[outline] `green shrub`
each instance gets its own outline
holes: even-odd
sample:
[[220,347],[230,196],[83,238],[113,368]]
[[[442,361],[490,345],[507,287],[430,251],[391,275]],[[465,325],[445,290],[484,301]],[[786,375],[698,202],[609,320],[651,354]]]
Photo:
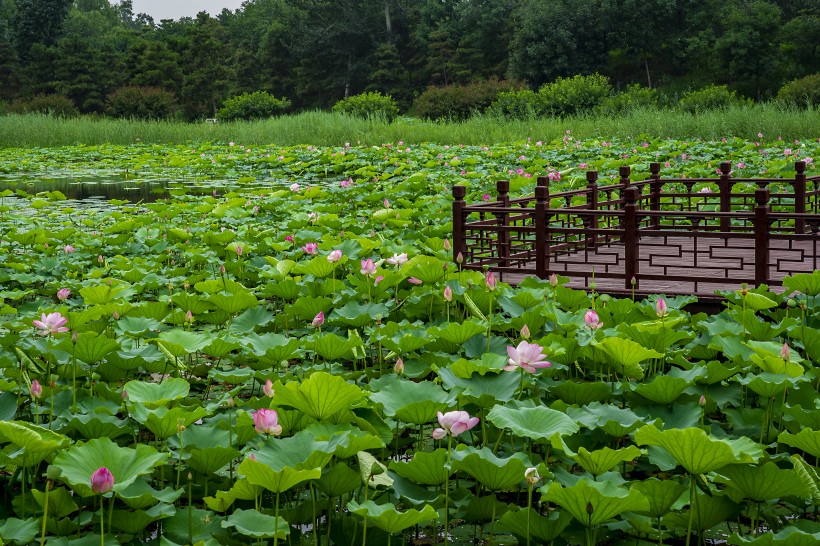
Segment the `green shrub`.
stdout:
[[244,93],[226,100],[223,106],[217,113],[217,118],[227,121],[236,120],[243,120],[264,119],[273,117],[284,114],[291,107],[291,103],[287,98],[278,99],[272,95],[264,91],[257,91],[253,93]]
[[383,95],[377,91],[372,91],[359,94],[337,102],[332,108],[334,112],[342,112],[366,119],[371,117],[382,118],[388,121],[392,121],[399,113],[398,107],[395,100],[389,95]]
[[820,106],[820,74],[814,74],[798,79],[792,81],[784,85],[779,91],[776,98],[778,102],[792,105],[802,108],[812,107],[816,108]]
[[730,91],[725,85],[719,86],[712,85],[699,90],[687,92],[680,99],[678,105],[684,111],[692,113],[698,113],[711,110],[723,110],[735,106],[742,106],[751,104],[753,102],[748,99],[738,96],[735,91]]
[[12,102],[8,107],[8,113],[24,114],[29,113],[35,113],[44,114],[55,117],[70,117],[77,116],[79,113],[72,100],[62,95],[50,94],[41,94],[28,99],[18,99]]
[[529,89],[521,89],[523,90],[505,91],[499,93],[497,98],[490,106],[488,110],[489,114],[506,118],[523,120],[530,119],[543,115],[545,110],[544,107],[543,98],[537,93]]
[[428,119],[444,119],[461,120],[469,118],[472,114],[484,112],[499,96],[503,92],[519,89],[523,86],[519,82],[501,81],[494,79],[490,79],[463,85],[453,85],[442,87],[429,87],[414,100],[410,113],[418,117]]
[[128,86],[117,89],[108,96],[105,112],[110,116],[120,118],[130,118],[143,120],[166,119],[173,117],[177,111],[177,102],[174,94],[161,88],[146,86]]
[[600,107],[602,113],[613,115],[618,115],[630,112],[642,108],[653,108],[659,106],[659,94],[657,90],[644,87],[635,84],[627,86],[624,91],[607,97],[604,99]]
[[538,93],[543,104],[544,114],[556,117],[566,117],[575,115],[579,113],[590,111],[599,106],[612,92],[612,87],[607,77],[598,74],[593,74],[588,76],[578,75],[568,78],[558,78],[554,82],[546,84],[539,89]]

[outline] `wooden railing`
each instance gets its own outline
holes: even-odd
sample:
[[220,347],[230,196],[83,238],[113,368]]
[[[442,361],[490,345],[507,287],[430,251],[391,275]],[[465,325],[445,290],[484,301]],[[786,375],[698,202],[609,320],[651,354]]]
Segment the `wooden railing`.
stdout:
[[552,272],[567,276],[588,287],[593,279],[607,279],[623,290],[650,290],[655,286],[680,285],[680,293],[709,293],[719,286],[747,284],[781,285],[783,276],[818,268],[820,260],[820,176],[806,177],[804,161],[797,161],[794,178],[734,178],[730,162],[721,163],[718,178],[661,178],[659,163],[651,163],[649,179],[630,182],[630,167],[621,167],[617,184],[599,185],[596,171],[586,172],[586,187],[551,194],[547,177],[538,177],[533,196],[510,199],[508,181],[498,181],[496,201],[473,204],[465,203],[466,187],[453,187],[453,256],[466,269],[490,269],[514,282],[527,274],[547,278]]

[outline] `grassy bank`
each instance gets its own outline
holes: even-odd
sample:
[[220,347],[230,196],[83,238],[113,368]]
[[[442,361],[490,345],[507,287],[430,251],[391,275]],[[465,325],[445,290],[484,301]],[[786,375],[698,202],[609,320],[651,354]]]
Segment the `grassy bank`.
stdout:
[[770,105],[758,105],[695,115],[674,110],[643,109],[620,116],[588,116],[566,119],[542,119],[523,121],[509,121],[477,116],[464,122],[432,122],[406,118],[390,123],[380,120],[364,120],[327,112],[308,112],[264,121],[209,124],[160,121],[150,122],[89,118],[62,119],[39,115],[13,115],[0,117],[0,147],[46,147],[83,144],[182,143],[233,141],[249,144],[273,144],[285,146],[298,144],[337,145],[347,142],[371,145],[402,140],[409,143],[428,142],[444,144],[487,144],[525,140],[548,140],[560,137],[569,130],[575,138],[656,137],[716,139],[732,136],[753,139],[761,132],[767,138],[781,137],[787,139],[820,138],[820,112],[789,110]]

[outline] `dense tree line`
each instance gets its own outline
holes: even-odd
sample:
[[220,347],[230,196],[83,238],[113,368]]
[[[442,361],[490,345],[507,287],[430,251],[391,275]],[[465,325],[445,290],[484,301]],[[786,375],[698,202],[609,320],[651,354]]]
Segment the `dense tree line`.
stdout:
[[127,86],[150,86],[172,93],[184,117],[194,119],[209,116],[230,96],[260,90],[289,99],[296,108],[325,108],[348,95],[374,90],[391,95],[405,108],[425,88],[492,78],[521,80],[534,88],[560,77],[598,72],[608,77],[617,88],[633,83],[678,92],[711,84],[723,84],[756,101],[770,97],[784,82],[820,71],[820,9],[816,0],[479,0],[248,0],[236,11],[225,10],[214,18],[203,12],[190,19],[154,21],[145,14],[135,14],[130,0],[112,4],[107,0],[0,0],[0,99],[9,103],[45,93],[67,96],[82,113],[104,113],[110,93]]

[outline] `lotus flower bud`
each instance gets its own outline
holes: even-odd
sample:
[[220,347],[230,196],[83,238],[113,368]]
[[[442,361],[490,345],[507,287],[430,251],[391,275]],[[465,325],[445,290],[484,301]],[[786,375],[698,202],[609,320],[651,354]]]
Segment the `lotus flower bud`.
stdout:
[[396,362],[394,368],[395,373],[399,374],[403,374],[404,372],[404,365],[403,361],[401,357],[399,357]]
[[272,398],[274,395],[273,383],[272,383],[271,379],[268,378],[265,383],[264,388],[263,386],[263,391],[265,395]]
[[780,354],[781,358],[786,362],[790,360],[790,349],[787,343],[784,343],[781,349]]
[[656,302],[655,307],[656,315],[660,318],[664,317],[668,314],[668,310],[667,305],[663,297],[659,297]]
[[531,487],[543,478],[538,474],[537,468],[531,467],[525,470],[524,478]]
[[529,339],[531,334],[527,324],[524,324],[520,332],[521,337],[524,341]]
[[39,399],[42,395],[42,387],[38,380],[34,379],[31,384],[30,389],[30,394],[33,399]]
[[315,317],[312,322],[311,325],[315,328],[319,328],[324,324],[325,320],[325,316],[322,310]]
[[556,273],[552,273],[549,277],[549,283],[553,288],[557,286],[558,286],[558,278]]
[[93,473],[90,480],[91,489],[96,493],[101,495],[110,492],[113,488],[115,481],[114,477],[106,467],[101,467]]
[[489,291],[494,291],[497,286],[497,281],[495,276],[493,272],[489,271],[486,276],[485,282],[486,286]]
[[452,302],[453,297],[453,293],[451,288],[448,284],[444,289],[443,294],[444,299],[448,302]]
[[705,395],[701,395],[699,399],[699,403],[700,407],[705,407],[707,402]]

